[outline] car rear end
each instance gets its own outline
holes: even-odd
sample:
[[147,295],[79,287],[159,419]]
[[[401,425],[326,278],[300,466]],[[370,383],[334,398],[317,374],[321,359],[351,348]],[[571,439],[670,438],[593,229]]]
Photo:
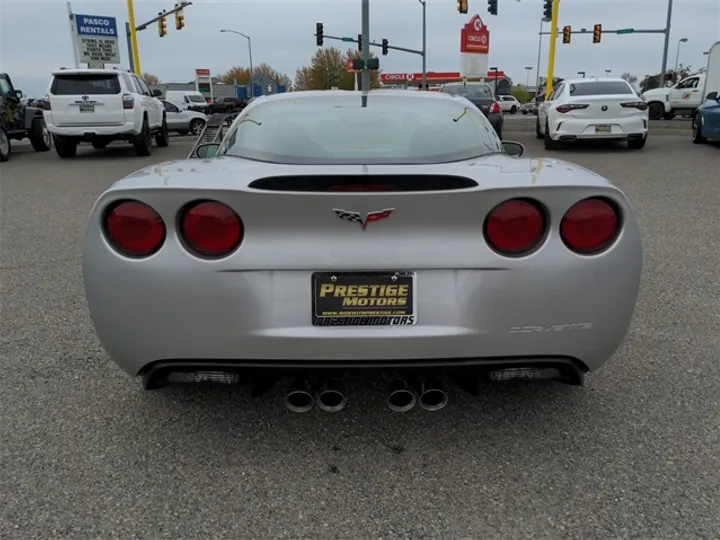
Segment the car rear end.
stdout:
[[62,136],[82,136],[87,138],[135,132],[137,111],[136,95],[123,90],[128,86],[122,84],[122,73],[104,70],[60,70],[53,73],[53,77],[49,90],[45,117],[48,129],[52,134]]
[[457,83],[444,85],[440,88],[440,92],[452,95],[459,95],[464,97],[473,103],[488,119],[498,135],[502,139],[503,123],[503,115],[500,104],[494,95],[491,87],[484,83],[469,83],[465,85]]
[[558,140],[592,139],[629,140],[646,138],[648,130],[648,106],[625,81],[599,80],[600,81],[577,82],[569,84],[569,97],[556,105],[555,110],[560,114],[554,115]]

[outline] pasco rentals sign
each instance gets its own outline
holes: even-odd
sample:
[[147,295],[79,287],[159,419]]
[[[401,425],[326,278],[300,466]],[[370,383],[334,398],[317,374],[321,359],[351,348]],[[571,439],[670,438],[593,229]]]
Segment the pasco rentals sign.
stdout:
[[75,14],[75,46],[79,55],[79,61],[94,65],[103,64],[120,64],[117,24],[115,17]]

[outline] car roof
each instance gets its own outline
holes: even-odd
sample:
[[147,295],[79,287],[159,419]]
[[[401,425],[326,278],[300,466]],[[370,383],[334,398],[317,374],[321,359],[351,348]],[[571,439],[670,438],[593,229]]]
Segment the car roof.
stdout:
[[97,68],[60,68],[53,71],[51,75],[59,75],[66,74],[64,75],[83,74],[108,74],[131,73],[126,70],[117,69]]
[[[294,91],[255,97],[253,101],[261,102],[274,101],[298,100],[325,98],[329,96],[341,96],[348,97],[355,96],[358,98],[363,95],[363,91],[329,90],[311,90],[307,91]],[[413,90],[374,89],[369,92],[370,99],[374,96],[387,96],[395,98],[402,96],[407,99],[424,100],[456,100],[453,96],[436,92],[428,92]]]
[[602,78],[594,77],[592,78],[586,78],[566,79],[561,82],[562,83],[576,84],[580,84],[596,82],[619,82],[624,83],[628,82],[621,78],[607,78],[609,77]]

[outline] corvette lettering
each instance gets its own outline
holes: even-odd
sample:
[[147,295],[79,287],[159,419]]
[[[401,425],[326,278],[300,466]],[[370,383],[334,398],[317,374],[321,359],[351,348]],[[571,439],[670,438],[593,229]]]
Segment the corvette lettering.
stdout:
[[538,325],[517,326],[509,328],[509,333],[535,333],[554,332],[573,331],[590,330],[594,323],[572,323],[570,324]]
[[366,214],[365,218],[358,212],[347,211],[340,209],[332,209],[340,219],[360,224],[362,229],[365,230],[368,224],[372,222],[376,222],[387,218],[394,212],[394,207],[389,209],[385,209],[378,211],[373,211]]

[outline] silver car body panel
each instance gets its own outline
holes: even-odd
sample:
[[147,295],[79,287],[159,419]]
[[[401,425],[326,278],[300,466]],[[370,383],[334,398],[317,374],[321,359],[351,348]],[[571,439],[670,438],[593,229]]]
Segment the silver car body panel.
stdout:
[[[379,165],[299,166],[268,164],[231,157],[160,163],[131,174],[100,196],[89,217],[83,248],[84,283],[90,314],[101,343],[114,361],[129,374],[137,375],[151,362],[162,360],[229,361],[252,360],[363,361],[556,356],[577,359],[591,371],[600,368],[616,351],[628,331],[638,295],[642,261],[641,238],[635,216],[624,194],[605,179],[584,168],[560,160],[493,155],[465,162],[426,166]],[[316,271],[361,271],[366,270],[411,270],[417,274],[417,324],[410,326],[366,327],[314,327],[311,323],[311,274]],[[480,187],[453,191],[402,193],[324,193],[258,191],[247,186],[254,180],[271,176],[409,174],[459,175],[477,181]],[[213,199],[233,207],[245,224],[245,238],[239,250],[224,259],[209,262],[189,254],[178,237],[176,221],[179,208],[196,199]],[[514,197],[530,197],[544,204],[550,216],[550,231],[542,247],[529,256],[515,259],[497,255],[483,240],[483,221],[495,205]],[[114,201],[130,198],[150,204],[163,218],[168,232],[163,248],[145,260],[132,260],[117,253],[105,239],[101,222],[104,210]],[[558,235],[560,219],[572,205],[589,196],[605,196],[616,202],[623,215],[623,229],[615,244],[602,254],[588,257],[571,253]],[[392,215],[365,228],[338,218],[334,208],[365,214],[393,207]]]

